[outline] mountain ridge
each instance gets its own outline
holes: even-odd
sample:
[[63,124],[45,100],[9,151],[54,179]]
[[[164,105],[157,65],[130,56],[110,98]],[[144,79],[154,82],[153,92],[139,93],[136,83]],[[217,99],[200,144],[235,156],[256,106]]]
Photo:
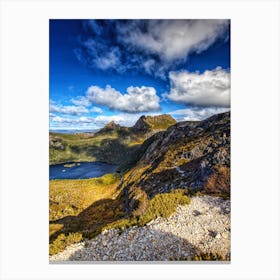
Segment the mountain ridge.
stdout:
[[180,188],[184,188],[193,191],[203,191],[228,197],[230,192],[230,112],[215,115],[205,120],[198,122],[181,122],[169,127],[166,131],[157,133],[143,143],[142,147],[146,146],[143,155],[138,156],[138,159],[125,175],[122,186],[126,200],[126,207],[130,213],[134,211],[136,216],[144,211],[147,205],[147,201],[155,195],[159,193],[169,192],[173,189]]
[[50,164],[55,164],[69,162],[94,161],[99,161],[116,164],[124,164],[143,142],[157,132],[165,130],[176,122],[171,116],[164,114],[166,115],[152,116],[143,116],[139,118],[133,127],[128,127],[122,126],[113,121],[106,124],[103,128],[96,132],[92,133],[68,134],[50,133],[49,141],[50,155]]

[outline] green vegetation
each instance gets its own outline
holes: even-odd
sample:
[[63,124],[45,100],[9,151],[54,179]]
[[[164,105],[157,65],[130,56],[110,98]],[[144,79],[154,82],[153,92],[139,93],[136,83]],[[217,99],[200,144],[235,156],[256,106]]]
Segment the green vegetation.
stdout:
[[186,195],[184,190],[175,190],[170,193],[158,194],[150,200],[146,197],[146,201],[145,208],[142,209],[142,214],[136,215],[138,212],[133,212],[131,216],[125,217],[124,205],[121,191],[118,187],[120,180],[120,176],[115,174],[107,174],[101,177],[81,180],[54,180],[50,181],[50,192],[49,196],[50,202],[50,224],[49,228],[50,236],[50,243],[49,252],[51,255],[62,251],[69,245],[80,241],[84,238],[92,238],[99,234],[105,229],[117,228],[122,229],[132,226],[142,226],[157,217],[167,217],[173,213],[179,204],[189,204],[189,199]]
[[148,201],[148,206],[144,212],[144,213],[136,217],[134,213],[131,218],[121,219],[110,224],[105,227],[106,229],[115,228],[123,229],[132,226],[143,226],[152,220],[158,218],[156,217],[161,217],[165,218],[169,217],[173,213],[174,213],[178,205],[185,205],[190,203],[190,198],[186,195],[186,191],[182,189],[178,189],[168,193],[157,194],[155,197]]
[[144,140],[145,139],[135,135],[130,137],[122,136],[122,131],[114,131],[107,134],[100,134],[96,135],[86,134],[68,134],[50,133],[49,146],[50,164],[55,164],[71,162],[80,162],[101,161],[109,163],[118,164],[131,155]]
[[64,134],[56,133],[50,133],[49,139],[50,159],[50,164],[55,164],[71,162],[101,161],[109,163],[122,164],[129,159],[145,140],[159,130],[165,130],[170,126],[177,122],[169,115],[153,116],[141,117],[137,122],[139,127],[135,126],[131,128],[127,127],[123,127],[113,122],[111,122],[99,131],[93,134],[91,133]]
[[62,251],[68,246],[72,244],[80,242],[82,239],[82,234],[80,233],[71,233],[67,235],[64,234],[60,234],[54,242],[50,244],[49,249],[49,254],[52,255]]
[[198,253],[200,254],[196,254],[192,259],[194,261],[223,261],[226,259],[223,256],[217,253]]
[[205,253],[199,252],[201,253],[196,253],[195,255],[186,257],[176,258],[171,258],[168,260],[173,261],[225,261],[225,257],[218,253]]
[[116,194],[116,190],[118,185],[120,181],[120,176],[115,174],[107,174],[103,176],[98,178],[75,180],[51,180],[49,190],[49,217],[50,221],[60,219],[66,216],[71,215],[78,215],[82,211],[88,207],[94,202],[102,199],[111,198]]
[[149,204],[145,212],[139,218],[138,224],[141,226],[158,217],[168,218],[176,209],[178,205],[183,205],[191,203],[189,197],[185,195],[185,190],[182,190],[178,189],[168,193],[157,194],[154,198],[152,198],[149,202]]
[[109,223],[124,217],[124,209],[123,204],[119,197],[120,190],[117,188],[120,182],[120,175],[112,174],[107,174],[101,177],[81,180],[54,180],[50,181],[49,198],[49,215],[50,223],[49,227],[50,241],[50,245],[49,254],[56,254],[72,243],[79,242],[82,237],[92,238],[101,232],[102,228]]

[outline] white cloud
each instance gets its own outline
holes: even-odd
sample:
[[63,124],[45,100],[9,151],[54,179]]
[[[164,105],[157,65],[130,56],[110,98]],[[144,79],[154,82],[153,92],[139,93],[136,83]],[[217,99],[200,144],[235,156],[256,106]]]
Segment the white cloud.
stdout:
[[58,116],[54,116],[50,118],[51,122],[57,123],[72,124],[78,124],[89,123],[93,123],[95,119],[94,118],[86,117],[83,116],[78,118],[67,118]]
[[127,93],[123,94],[115,89],[108,85],[104,89],[97,86],[90,86],[87,91],[87,96],[88,100],[96,104],[107,106],[111,109],[130,113],[145,112],[152,111],[156,111],[160,109],[159,102],[159,98],[156,94],[156,90],[152,87],[144,87],[146,86],[138,87],[134,87],[132,86],[127,88]]
[[99,113],[99,114],[103,113],[103,110],[100,108],[95,106],[91,108],[90,111],[91,112],[95,113]]
[[71,101],[74,105],[79,106],[89,107],[91,104],[89,100],[85,97],[81,96],[78,96],[77,99],[73,99],[72,97]]
[[147,21],[144,28],[142,21],[135,21],[130,24],[124,24],[120,23],[118,26],[119,36],[119,40],[124,42],[135,49],[139,49],[147,53],[158,55],[162,60],[170,62],[179,59],[186,59],[189,53],[194,52],[199,53],[205,50],[216,41],[216,39],[223,35],[228,26],[229,22],[228,20],[214,20],[153,20]]
[[230,110],[229,108],[217,107],[193,107],[185,109],[177,110],[167,113],[173,116],[176,120],[181,121],[185,120],[186,121],[193,121],[202,120],[207,118],[213,115],[229,111]]
[[114,48],[106,53],[105,53],[101,56],[97,57],[95,61],[95,64],[99,69],[106,70],[110,68],[119,68],[120,64],[120,53],[118,49],[116,48]]
[[[137,114],[121,113],[122,114],[108,116],[102,115],[101,115],[94,117],[85,117],[83,116],[74,118],[57,116],[58,115],[52,114],[50,117],[50,125],[52,129],[55,127],[61,127],[65,128],[69,127],[74,128],[76,129],[89,127],[90,128],[102,128],[108,123],[112,121],[123,126],[129,127],[133,126],[136,122],[141,116],[141,114]],[[153,115],[157,115],[155,114],[150,114]]]
[[57,105],[53,102],[50,103],[50,107],[49,109],[51,113],[59,113],[69,115],[79,115],[84,113],[88,113],[89,111],[88,109],[82,106],[69,106]]
[[193,105],[206,106],[213,106],[230,107],[230,73],[218,67],[214,70],[210,71],[206,71],[202,74],[197,72],[193,73],[190,73],[186,71],[174,72],[170,72],[169,75],[171,88],[169,93],[164,96],[168,98],[173,101],[185,104]]

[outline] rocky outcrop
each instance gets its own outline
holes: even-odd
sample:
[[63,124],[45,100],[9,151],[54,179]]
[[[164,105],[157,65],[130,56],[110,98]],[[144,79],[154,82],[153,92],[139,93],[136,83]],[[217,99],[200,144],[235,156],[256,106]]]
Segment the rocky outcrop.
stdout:
[[171,115],[163,114],[163,115],[153,116],[141,116],[132,128],[133,133],[134,132],[139,132],[146,133],[152,131],[158,131],[167,129],[170,126],[175,124],[176,123],[175,119],[170,116]]
[[[124,177],[123,183],[122,187],[125,195],[127,212],[130,212],[139,207],[145,210],[145,207],[140,205],[145,202],[146,197],[150,198],[159,193],[169,192],[173,189],[180,188],[188,189],[192,191],[204,191],[211,190],[211,194],[215,193],[224,196],[229,196],[230,190],[230,113],[228,112],[213,116],[201,122],[180,122],[168,128],[167,131],[158,133],[153,136],[153,141],[148,138],[148,145],[144,141],[145,151],[133,168],[128,171]],[[219,187],[216,188],[216,183],[218,179]]]

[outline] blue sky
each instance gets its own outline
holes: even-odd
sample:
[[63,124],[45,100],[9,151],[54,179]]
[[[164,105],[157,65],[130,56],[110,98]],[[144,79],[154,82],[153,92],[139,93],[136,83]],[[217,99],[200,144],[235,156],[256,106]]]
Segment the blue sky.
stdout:
[[69,129],[91,130],[102,127],[111,120],[126,126],[132,126],[141,115],[156,115],[166,113],[171,114],[177,121],[188,120],[201,120],[219,112],[228,111],[230,107],[230,22],[226,20],[50,20],[50,130]]

